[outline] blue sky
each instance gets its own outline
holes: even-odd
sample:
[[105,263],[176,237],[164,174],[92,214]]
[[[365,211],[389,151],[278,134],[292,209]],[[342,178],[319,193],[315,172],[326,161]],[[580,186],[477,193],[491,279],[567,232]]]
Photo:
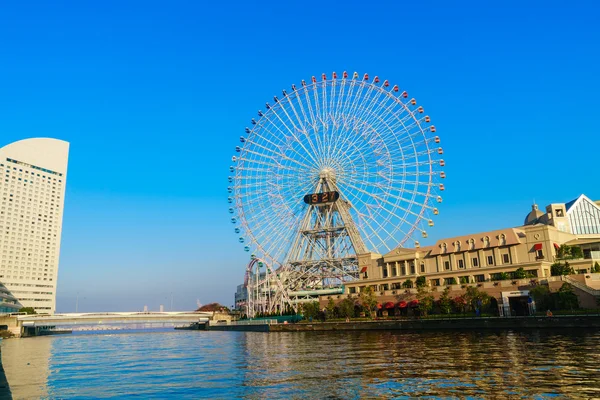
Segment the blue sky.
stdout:
[[172,292],[174,309],[190,309],[200,302],[218,301],[231,306],[236,285],[242,281],[247,259],[228,220],[226,196],[228,168],[238,137],[259,108],[282,89],[323,72],[347,70],[381,76],[413,94],[433,118],[444,145],[447,175],[445,200],[430,239],[520,225],[534,198],[540,205],[571,200],[581,193],[600,200],[597,178],[600,139],[597,116],[600,103],[598,3],[594,2],[381,2],[228,2],[75,1],[71,2],[16,2],[0,5],[0,146],[26,137],[57,137],[71,143],[57,300],[58,311],[73,311],[78,292],[80,311],[157,309],[160,303],[169,308]]

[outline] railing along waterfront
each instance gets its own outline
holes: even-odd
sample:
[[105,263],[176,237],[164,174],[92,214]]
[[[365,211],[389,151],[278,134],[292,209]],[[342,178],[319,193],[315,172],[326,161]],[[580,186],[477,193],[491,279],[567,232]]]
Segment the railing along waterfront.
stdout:
[[568,276],[561,276],[561,280],[565,281],[572,285],[589,294],[598,297],[600,297],[600,290],[595,289],[587,285]]
[[264,320],[250,320],[228,321],[224,321],[210,322],[211,327],[212,326],[217,326],[240,325],[275,325],[279,322],[275,319],[266,319]]

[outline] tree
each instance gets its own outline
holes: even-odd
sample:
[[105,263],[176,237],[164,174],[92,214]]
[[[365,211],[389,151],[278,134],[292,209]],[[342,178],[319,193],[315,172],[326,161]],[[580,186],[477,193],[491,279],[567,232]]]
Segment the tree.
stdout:
[[439,299],[439,305],[440,309],[443,314],[450,314],[450,313],[452,309],[452,302],[450,298],[449,293],[450,290],[447,286],[442,293]]
[[560,259],[569,259],[571,256],[571,247],[565,244],[561,244],[557,250],[557,258]]
[[562,260],[575,259],[579,259],[583,258],[583,253],[582,249],[578,246],[571,246],[564,244],[558,248],[557,253],[557,258]]
[[506,280],[510,279],[509,275],[505,272],[502,272],[498,274],[498,279],[496,280]]
[[463,276],[463,277],[460,278],[460,284],[467,284],[469,283],[468,278]]
[[37,313],[33,307],[21,307],[23,308],[19,309],[19,312],[25,313],[29,315],[30,314],[37,314]]
[[571,258],[574,259],[581,259],[584,257],[583,254],[581,247],[577,246],[572,246],[571,249]]
[[467,309],[474,310],[476,307],[481,309],[487,306],[490,302],[490,295],[486,292],[478,290],[477,287],[467,287],[465,293],[461,297],[464,299]]
[[600,264],[597,262],[595,262],[595,263],[591,270],[592,273],[600,273]]
[[[421,288],[425,286],[426,286],[426,279],[424,276],[420,276],[416,278],[416,284],[417,288]],[[600,271],[600,265],[599,267],[599,273]]]
[[320,305],[318,301],[312,301],[314,302],[303,303],[302,306],[302,312],[305,319],[312,319],[316,318],[319,314],[320,310]]
[[570,284],[564,283],[556,294],[557,296],[557,304],[559,308],[564,309],[574,309],[579,307],[578,299],[576,294],[574,293]]
[[463,312],[468,308],[468,304],[466,299],[462,296],[456,296],[452,301],[452,302],[454,306],[458,311],[462,313]]
[[213,312],[229,312],[229,308],[220,304],[221,303],[209,303],[198,308],[196,311]]
[[574,271],[572,267],[570,267],[569,263],[565,261],[565,263],[563,264],[559,262],[555,263],[551,265],[551,275],[553,276],[557,276],[574,274]]
[[539,285],[530,289],[529,293],[531,297],[535,300],[536,306],[538,310],[545,310],[553,308],[552,300],[550,291],[548,285]]
[[336,315],[336,306],[334,300],[331,298],[330,297],[328,303],[326,307],[327,315],[328,318],[334,318]]
[[434,297],[427,293],[422,287],[418,288],[417,299],[419,302],[418,307],[419,311],[422,315],[426,317],[431,310],[433,306],[434,301]]
[[523,267],[521,267],[514,271],[513,275],[515,279],[525,279],[527,276],[527,274]]
[[337,313],[339,317],[344,318],[351,318],[355,316],[355,304],[354,300],[347,298],[338,303],[337,308]]
[[402,287],[405,288],[412,288],[413,286],[413,281],[409,279],[407,280],[406,281],[402,283]]
[[361,304],[365,309],[365,311],[368,317],[372,317],[372,312],[375,308],[377,304],[377,301],[371,287],[366,287],[361,291],[359,295],[359,299]]

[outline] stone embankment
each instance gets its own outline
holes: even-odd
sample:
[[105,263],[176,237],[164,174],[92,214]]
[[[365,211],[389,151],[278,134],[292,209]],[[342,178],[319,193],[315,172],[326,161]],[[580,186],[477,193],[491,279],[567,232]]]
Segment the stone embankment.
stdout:
[[311,323],[281,324],[271,324],[266,322],[261,324],[238,324],[234,322],[227,324],[210,324],[206,330],[233,331],[272,332],[334,331],[377,331],[386,330],[393,331],[404,330],[409,331],[432,330],[481,330],[496,329],[500,330],[511,329],[561,329],[566,328],[589,329],[600,329],[600,315],[574,316],[536,317],[489,317],[467,318],[429,319],[413,319],[378,321],[362,321]]

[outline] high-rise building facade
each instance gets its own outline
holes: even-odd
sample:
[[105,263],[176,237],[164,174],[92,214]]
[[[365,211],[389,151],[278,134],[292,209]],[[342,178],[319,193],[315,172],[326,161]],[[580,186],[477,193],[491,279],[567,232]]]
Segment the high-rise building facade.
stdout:
[[33,138],[15,142],[0,148],[0,280],[24,307],[32,307],[39,313],[54,313],[56,304],[56,293],[67,169],[69,148],[69,142],[48,138]]

